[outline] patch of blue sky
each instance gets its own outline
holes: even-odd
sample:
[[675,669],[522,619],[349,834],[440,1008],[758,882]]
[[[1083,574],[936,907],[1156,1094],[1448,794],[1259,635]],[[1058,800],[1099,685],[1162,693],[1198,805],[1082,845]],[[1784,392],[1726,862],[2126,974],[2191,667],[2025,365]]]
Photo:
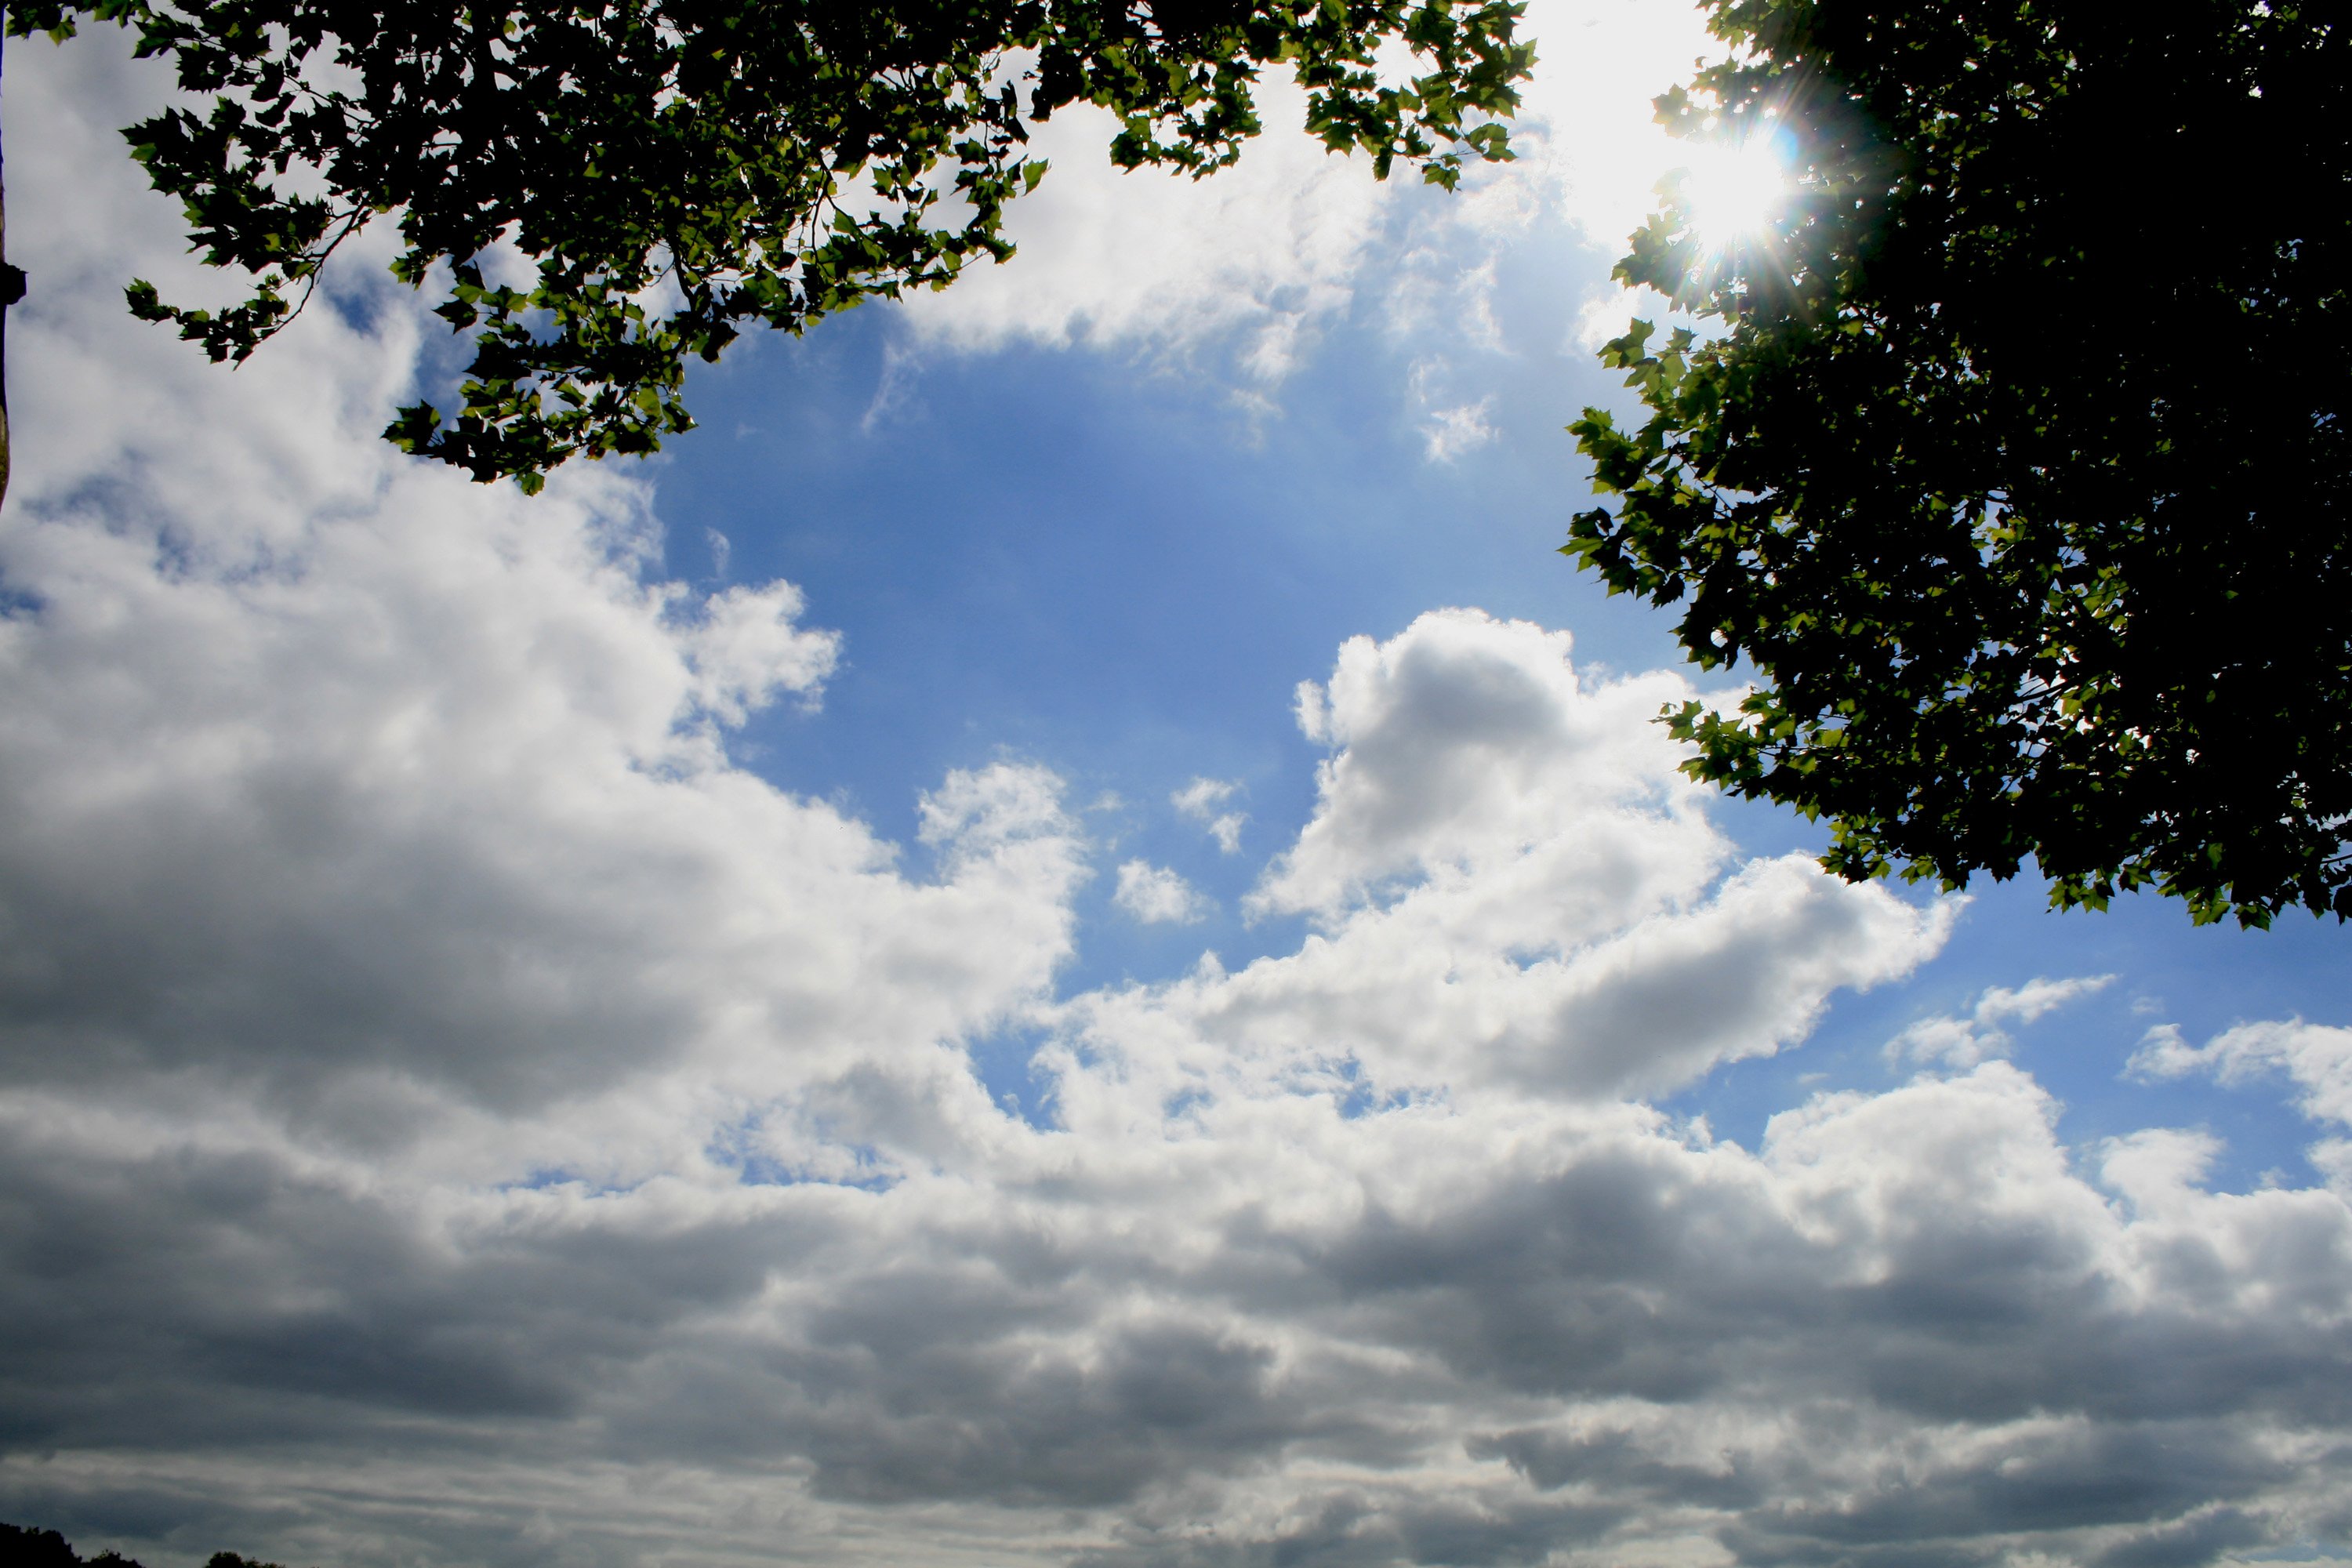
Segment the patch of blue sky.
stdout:
[[1415,1097],[1406,1090],[1383,1089],[1370,1078],[1360,1061],[1351,1056],[1333,1065],[1331,1072],[1336,1081],[1334,1106],[1342,1121],[1353,1121],[1414,1104]]
[[1186,1089],[1170,1097],[1162,1105],[1161,1114],[1169,1123],[1183,1121],[1195,1111],[1208,1107],[1213,1103],[1214,1098],[1206,1089],[1195,1087]]
[[1052,1131],[1059,1125],[1055,1110],[1055,1083],[1052,1074],[1038,1064],[1037,1054],[1053,1037],[1051,1030],[1035,1026],[1015,1024],[966,1044],[966,1054],[973,1073],[995,1106],[1039,1131]]

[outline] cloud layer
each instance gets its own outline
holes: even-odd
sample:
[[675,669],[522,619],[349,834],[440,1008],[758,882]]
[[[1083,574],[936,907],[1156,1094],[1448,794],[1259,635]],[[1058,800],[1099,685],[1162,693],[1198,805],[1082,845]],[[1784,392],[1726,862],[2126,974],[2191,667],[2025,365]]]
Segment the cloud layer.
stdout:
[[[11,74],[11,192],[40,295],[13,323],[21,463],[0,542],[0,1514],[156,1555],[238,1550],[320,1563],[1847,1563],[2187,1564],[2344,1539],[2352,1321],[2352,1186],[2210,1192],[2210,1139],[2162,1128],[2071,1151],[2051,1097],[1989,1042],[2081,982],[1988,994],[1939,1077],[1809,1100],[1742,1148],[1650,1103],[1731,1063],[1800,1047],[1839,992],[1896,982],[1937,952],[1952,912],[1738,851],[1653,719],[1682,678],[1580,670],[1567,634],[1457,607],[1348,644],[1297,698],[1301,728],[1327,749],[1312,812],[1256,879],[1249,910],[1303,928],[1286,952],[1161,982],[1072,993],[1059,984],[1096,857],[1050,769],[1019,760],[919,782],[920,852],[748,770],[730,735],[762,707],[814,709],[845,647],[787,583],[698,595],[660,577],[648,491],[591,468],[530,503],[392,457],[372,435],[417,365],[417,322],[394,296],[319,313],[234,378],[121,317],[119,273],[176,267],[174,235],[108,143],[124,68],[94,47]],[[2286,1073],[2315,1121],[2343,1121],[2344,1031],[2284,1024],[2148,1044],[2146,1072]],[[1045,1112],[1025,1121],[991,1100],[974,1054],[1007,1036],[1032,1040]],[[1139,919],[1186,889],[1139,860],[1116,874]],[[1219,837],[1224,792],[1167,782]]]

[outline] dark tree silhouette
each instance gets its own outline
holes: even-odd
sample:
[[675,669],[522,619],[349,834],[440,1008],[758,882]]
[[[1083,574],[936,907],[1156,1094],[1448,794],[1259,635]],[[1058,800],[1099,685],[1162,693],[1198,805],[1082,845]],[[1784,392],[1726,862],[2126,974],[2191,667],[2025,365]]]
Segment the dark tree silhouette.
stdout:
[[1618,276],[1662,289],[1705,321],[1658,342],[1645,322],[1605,351],[1641,395],[1648,417],[1630,430],[1595,409],[1572,427],[1614,504],[1577,517],[1567,550],[1619,590],[1684,605],[1679,639],[1702,666],[1753,665],[1760,684],[1732,713],[1693,704],[1671,721],[1700,748],[1692,773],[1832,820],[1831,868],[1858,880],[1897,867],[1951,887],[2038,862],[2056,905],[2102,905],[2118,889],[2151,885],[2184,900],[2195,919],[2263,925],[2289,906],[2352,916],[2352,36],[2341,6],[2252,0],[2130,6],[2093,0],[1867,5],[1853,0],[1717,0],[1714,30],[1748,52],[1659,100],[1662,121],[1687,137],[1786,139],[1795,183],[1776,220],[1739,243],[1712,245],[1676,203],[1637,235]]
[[[58,1531],[0,1523],[0,1568],[84,1568],[85,1563]],[[219,1552],[207,1560],[206,1568],[279,1568],[278,1564],[247,1559],[234,1552]],[[87,1568],[142,1568],[142,1563],[109,1550],[87,1561]]]

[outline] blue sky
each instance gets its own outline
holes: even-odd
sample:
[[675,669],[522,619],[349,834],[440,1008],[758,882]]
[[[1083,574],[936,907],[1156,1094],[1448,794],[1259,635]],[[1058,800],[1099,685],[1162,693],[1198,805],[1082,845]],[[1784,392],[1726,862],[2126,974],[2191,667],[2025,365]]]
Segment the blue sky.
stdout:
[[1604,595],[1553,552],[1588,489],[1564,424],[1623,395],[1591,351],[1632,309],[1606,273],[1672,154],[1645,113],[1705,43],[1674,6],[1560,0],[1530,13],[1544,57],[1518,163],[1455,196],[1391,187],[1275,130],[1236,171],[1199,186],[1113,174],[1082,116],[1052,129],[1053,175],[1013,216],[1021,257],[943,294],[742,345],[689,384],[701,428],[648,463],[576,467],[533,500],[399,458],[373,434],[446,360],[429,316],[355,257],[332,301],[233,376],[120,310],[123,277],[210,289],[110,135],[157,88],[104,37],[9,53],[10,237],[37,289],[9,332],[17,470],[0,528],[0,1516],[171,1564],[222,1549],[325,1563],[2236,1563],[2347,1554],[2352,1268],[2352,984],[2336,925],[2199,931],[2162,900],[2058,917],[2034,885],[1847,889],[1809,866],[1817,827],[1687,786],[1651,715],[1690,687],[1662,613]]

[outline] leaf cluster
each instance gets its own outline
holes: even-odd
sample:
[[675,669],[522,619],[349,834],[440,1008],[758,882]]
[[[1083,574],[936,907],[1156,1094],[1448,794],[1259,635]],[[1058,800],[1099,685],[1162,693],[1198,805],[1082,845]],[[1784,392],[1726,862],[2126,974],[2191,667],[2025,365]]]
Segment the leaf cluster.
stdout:
[[2132,8],[2095,0],[1717,1],[1712,26],[1738,53],[1658,100],[1661,122],[1692,138],[1780,135],[1794,151],[1794,189],[1765,233],[1712,247],[1674,201],[1634,237],[1619,279],[1662,290],[1701,322],[1663,339],[1645,322],[1605,350],[1647,410],[1634,428],[1592,408],[1572,427],[1609,504],[1577,516],[1566,551],[1620,591],[1683,607],[1679,640],[1706,668],[1750,663],[1759,679],[1736,709],[1693,703],[1670,720],[1698,749],[1691,773],[1832,821],[1831,868],[1855,880],[1898,868],[1951,889],[2035,861],[2059,906],[2102,906],[2119,889],[2151,886],[2183,899],[2196,920],[2263,925],[2288,906],[2352,916],[2352,49],[2340,8],[2284,0],[2210,0]]
[[[252,276],[251,297],[220,311],[172,305],[144,280],[128,289],[135,314],[173,325],[216,360],[242,361],[298,313],[336,248],[378,216],[398,225],[397,277],[440,295],[437,311],[474,349],[454,418],[426,402],[404,409],[385,434],[399,446],[531,489],[570,456],[648,451],[693,424],[681,398],[687,360],[714,361],[749,322],[794,331],[868,298],[947,285],[975,259],[1004,259],[1003,209],[1046,173],[1025,151],[1030,126],[1076,102],[1105,106],[1119,118],[1113,160],[1206,174],[1232,163],[1259,128],[1250,88],[1266,67],[1291,68],[1309,92],[1308,130],[1333,151],[1363,150],[1383,178],[1400,158],[1451,188],[1467,157],[1508,158],[1504,127],[1534,53],[1515,38],[1518,0],[565,0],[526,7],[440,0],[40,0],[11,8],[9,31],[68,37],[81,18],[122,24],[208,106],[170,108],[125,132],[156,187],[179,198],[204,260]],[[1384,83],[1374,57],[1391,39],[1409,47],[1422,74]],[[527,263],[527,279],[499,282],[499,247]]]

